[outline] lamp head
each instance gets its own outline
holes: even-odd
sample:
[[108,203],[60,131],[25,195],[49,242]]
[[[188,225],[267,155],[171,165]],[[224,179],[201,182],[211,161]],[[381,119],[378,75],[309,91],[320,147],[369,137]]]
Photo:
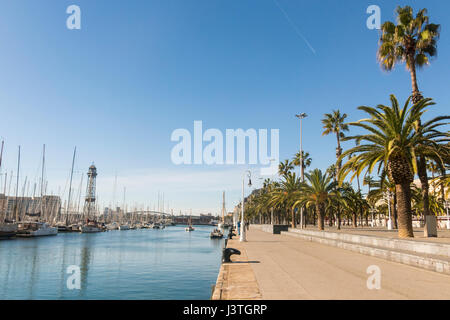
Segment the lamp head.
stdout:
[[299,113],[301,114],[297,114],[296,117],[300,119],[303,119],[307,117],[307,114],[305,113]]

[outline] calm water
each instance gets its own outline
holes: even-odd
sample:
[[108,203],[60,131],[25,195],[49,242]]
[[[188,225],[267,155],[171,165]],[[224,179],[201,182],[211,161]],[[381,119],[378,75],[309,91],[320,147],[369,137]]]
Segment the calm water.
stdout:
[[[0,299],[209,299],[211,294],[211,286],[215,284],[220,266],[223,240],[208,239],[213,227],[205,226],[196,226],[194,232],[184,232],[184,226],[175,226],[159,230],[145,229],[139,230],[115,231],[93,234],[61,233],[56,236],[31,239],[0,240]],[[78,265],[81,271],[81,289],[68,290],[66,283],[69,275],[66,268],[71,265]]]

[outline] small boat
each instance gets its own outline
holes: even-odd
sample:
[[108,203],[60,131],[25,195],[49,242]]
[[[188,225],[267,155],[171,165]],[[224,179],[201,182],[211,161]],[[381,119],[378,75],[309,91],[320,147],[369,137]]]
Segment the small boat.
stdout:
[[195,230],[192,225],[192,221],[191,216],[189,216],[188,225],[185,229],[185,231],[190,232]]
[[119,228],[119,230],[130,230],[130,226],[126,224],[122,225],[120,225]]
[[6,222],[0,224],[0,239],[5,239],[10,238],[16,236],[16,234],[18,230],[18,225],[15,223],[10,223]]
[[107,230],[117,230],[119,229],[119,225],[115,222],[113,222],[111,223],[106,225]]
[[44,222],[25,222],[23,223],[19,223],[18,227],[17,236],[20,237],[31,237],[48,236],[57,235],[58,231],[58,227],[52,227],[48,224]]
[[69,225],[67,228],[67,232],[80,232],[80,230],[81,226],[77,224],[71,224],[73,225]]
[[160,224],[159,223],[155,223],[152,225],[152,229],[160,229]]
[[210,238],[213,239],[219,239],[223,238],[223,233],[219,230],[221,229],[214,229],[210,234]]
[[80,227],[80,232],[83,233],[94,233],[101,232],[103,231],[101,225],[99,225],[96,221],[88,219],[85,224]]

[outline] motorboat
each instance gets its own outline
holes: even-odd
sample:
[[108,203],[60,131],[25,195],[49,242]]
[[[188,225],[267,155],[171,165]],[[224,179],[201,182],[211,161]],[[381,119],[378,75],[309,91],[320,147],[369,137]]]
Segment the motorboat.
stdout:
[[44,222],[22,222],[24,223],[19,223],[18,227],[17,236],[20,237],[31,237],[48,236],[57,235],[58,233],[58,229],[57,227],[53,227],[48,224]]

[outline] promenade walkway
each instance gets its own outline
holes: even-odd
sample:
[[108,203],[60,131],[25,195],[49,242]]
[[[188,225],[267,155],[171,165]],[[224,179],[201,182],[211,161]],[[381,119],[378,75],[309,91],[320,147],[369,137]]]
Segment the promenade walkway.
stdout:
[[[222,281],[220,290],[216,287],[216,300],[223,291],[222,299],[243,299],[247,298],[278,299],[450,299],[450,276],[405,265],[361,254],[338,248],[283,235],[275,235],[251,228],[247,234],[248,242],[240,244],[236,239],[229,243],[228,247],[234,247],[242,251],[243,255],[239,257],[233,256],[233,260],[240,259],[240,263],[227,265],[227,279],[238,279],[236,273],[240,273],[245,266],[245,273],[241,273],[241,280],[246,281],[246,288],[254,287],[251,296],[246,297],[238,286],[239,282]],[[372,265],[378,266],[381,271],[381,290],[368,290],[367,285],[367,280],[370,275],[366,273],[367,268]],[[221,272],[225,270],[223,264]]]
[[[341,226],[341,230],[338,230],[334,225],[333,227],[325,226],[325,231],[337,232],[342,233],[348,233],[361,235],[378,236],[389,238],[398,239],[398,230],[389,230],[385,227],[375,227],[365,226],[363,227],[359,226],[355,228],[351,226]],[[425,242],[441,243],[445,243],[450,244],[450,230],[444,229],[438,229],[438,237],[424,237],[424,233],[423,228],[414,228],[414,238],[407,239],[409,240]],[[318,230],[316,226],[308,225],[306,230]]]

